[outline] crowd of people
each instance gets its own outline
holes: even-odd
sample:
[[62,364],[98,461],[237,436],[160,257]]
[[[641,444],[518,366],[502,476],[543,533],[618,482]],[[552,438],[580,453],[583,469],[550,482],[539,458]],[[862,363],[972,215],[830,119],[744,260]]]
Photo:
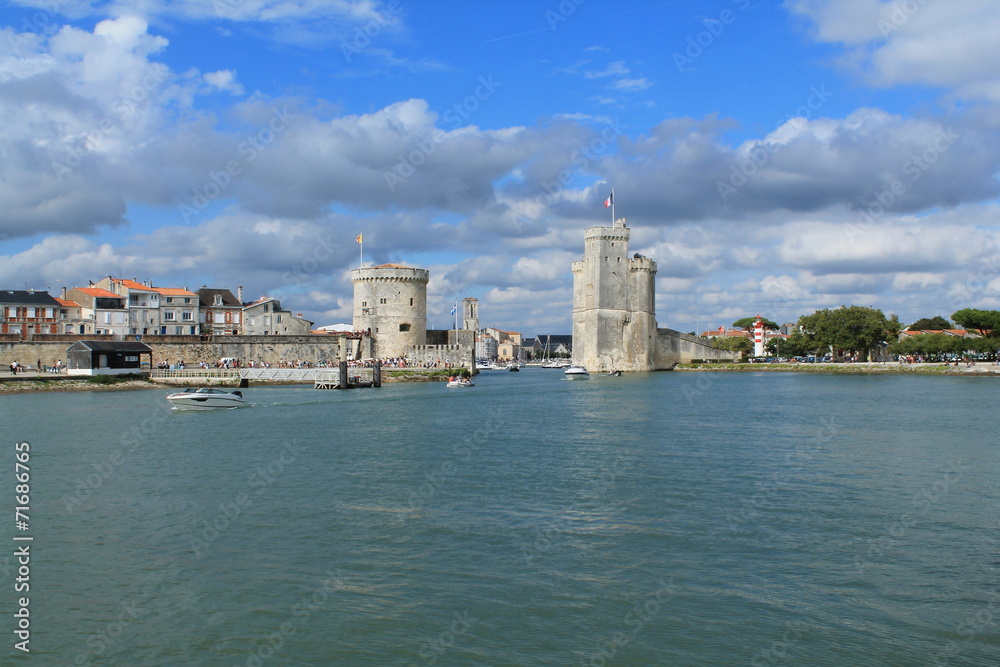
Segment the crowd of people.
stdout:
[[[59,373],[63,372],[67,368],[60,358],[53,366],[43,366],[40,358],[36,361],[35,372]],[[23,373],[30,369],[30,367],[26,367],[16,361],[10,363],[9,368],[12,375],[16,375],[19,373]]]

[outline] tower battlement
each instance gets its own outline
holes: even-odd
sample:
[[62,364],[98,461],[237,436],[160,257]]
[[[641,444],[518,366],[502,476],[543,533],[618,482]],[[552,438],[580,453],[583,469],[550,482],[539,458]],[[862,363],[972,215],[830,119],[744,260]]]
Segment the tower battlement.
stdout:
[[596,372],[613,370],[644,371],[653,370],[656,344],[656,326],[654,309],[656,262],[646,257],[629,257],[628,246],[630,231],[622,217],[611,227],[595,227],[584,230],[585,248],[583,259],[572,263],[574,283],[573,335],[575,360]]

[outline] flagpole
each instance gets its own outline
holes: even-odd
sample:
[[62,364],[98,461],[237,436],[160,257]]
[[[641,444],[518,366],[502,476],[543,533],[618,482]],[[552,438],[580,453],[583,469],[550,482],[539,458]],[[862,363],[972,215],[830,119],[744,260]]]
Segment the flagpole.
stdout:
[[615,204],[614,189],[612,189],[611,197],[612,219],[612,226],[614,226],[615,220]]
[[363,268],[363,234],[358,237],[362,240],[359,240],[359,268]]

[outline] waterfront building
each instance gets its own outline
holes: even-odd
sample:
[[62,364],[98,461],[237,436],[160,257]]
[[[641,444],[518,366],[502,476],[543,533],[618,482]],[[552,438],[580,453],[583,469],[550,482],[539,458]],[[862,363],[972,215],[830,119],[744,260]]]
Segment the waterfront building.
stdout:
[[127,296],[117,294],[106,289],[97,287],[92,284],[88,287],[65,288],[61,297],[66,300],[75,302],[80,305],[80,334],[99,334],[116,335],[122,337],[128,334],[130,328],[127,307]]
[[243,304],[230,290],[225,289],[202,287],[198,292],[200,316],[199,323],[207,333],[215,335],[240,335],[243,330]]
[[21,335],[22,339],[27,339],[36,334],[58,333],[58,312],[60,305],[47,291],[33,290],[0,290],[0,333]]
[[243,305],[244,334],[249,335],[306,335],[311,332],[313,323],[302,318],[300,314],[294,314],[290,311],[283,309],[279,300],[265,295],[256,301]]
[[152,334],[161,333],[160,293],[147,282],[143,283],[133,280],[115,278],[108,276],[94,285],[127,298],[126,305],[129,329],[129,334]]
[[82,316],[80,304],[74,301],[57,297],[53,297],[59,303],[58,318],[60,333],[71,334],[84,333],[84,324]]

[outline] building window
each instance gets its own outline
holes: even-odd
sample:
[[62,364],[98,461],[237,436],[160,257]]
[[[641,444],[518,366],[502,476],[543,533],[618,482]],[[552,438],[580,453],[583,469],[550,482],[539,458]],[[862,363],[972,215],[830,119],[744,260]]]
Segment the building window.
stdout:
[[414,305],[414,301],[413,298],[410,298],[409,302],[410,301],[409,305],[412,307]]
[[402,332],[409,332],[412,326],[408,323],[403,323],[399,325],[399,331]]
[[379,301],[379,303],[383,305],[387,303],[387,299],[385,298],[380,298]]
[[214,304],[215,306],[219,306],[223,305],[222,299],[221,295],[217,294],[215,295],[214,296]]
[[174,321],[175,319],[175,313],[171,311],[168,311],[164,313],[164,320],[167,321]]
[[193,316],[191,311],[183,311],[182,316],[182,320],[189,321],[193,320]]

